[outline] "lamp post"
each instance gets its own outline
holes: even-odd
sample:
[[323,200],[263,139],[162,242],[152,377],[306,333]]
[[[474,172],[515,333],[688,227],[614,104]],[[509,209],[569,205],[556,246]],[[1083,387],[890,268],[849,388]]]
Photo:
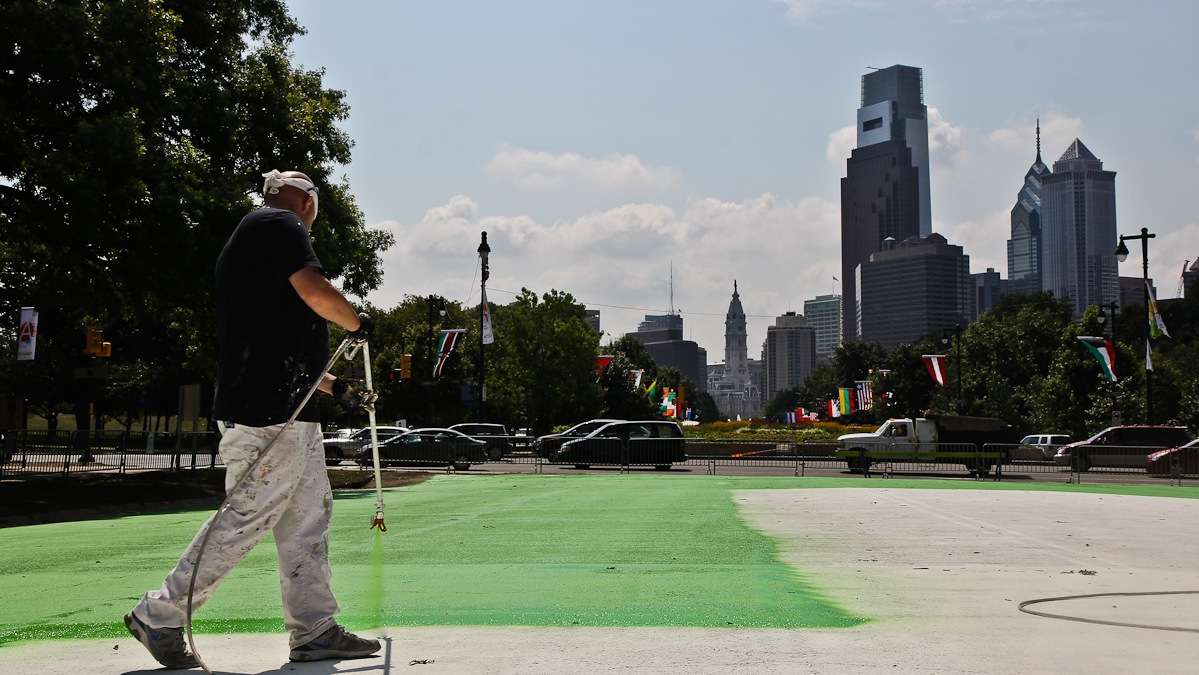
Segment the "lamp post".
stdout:
[[[1126,240],[1140,240],[1142,245],[1144,292],[1144,306],[1147,313],[1150,306],[1148,248],[1148,240],[1157,236],[1149,232],[1148,228],[1142,227],[1139,235],[1121,235],[1115,254],[1120,263],[1126,261],[1129,255],[1129,250],[1126,244]],[[1147,367],[1145,383],[1146,389],[1146,411],[1145,422],[1148,424],[1153,422],[1153,402],[1152,385],[1153,373],[1152,369]],[[1147,326],[1146,343],[1147,366],[1150,347],[1150,338]]]
[[486,373],[484,324],[487,320],[488,307],[485,289],[489,276],[489,254],[491,250],[487,240],[487,234],[485,230],[481,234],[481,242],[477,250],[480,258],[481,282],[480,317],[480,329],[479,334],[480,342],[479,365],[479,419],[483,420],[485,413],[485,379]]
[[957,324],[952,331],[948,330],[943,332],[942,343],[947,345],[951,336],[953,336],[955,343],[955,413],[959,415],[962,413],[963,401],[961,390],[961,378],[963,366],[961,351],[961,345],[962,329],[960,324]]
[[[1107,323],[1110,316],[1110,338],[1113,345],[1116,343],[1116,317],[1118,305],[1115,301],[1107,304],[1100,304],[1097,319],[1100,324],[1102,330]],[[1117,425],[1121,423],[1121,417],[1117,408],[1117,392],[1114,383],[1111,383],[1111,417],[1113,426]],[[1105,336],[1108,332],[1104,330]]]

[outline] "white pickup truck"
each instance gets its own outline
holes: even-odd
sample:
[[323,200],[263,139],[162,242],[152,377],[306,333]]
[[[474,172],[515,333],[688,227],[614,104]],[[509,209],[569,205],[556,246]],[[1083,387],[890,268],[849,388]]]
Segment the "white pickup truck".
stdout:
[[[872,433],[845,434],[839,437],[839,454],[845,458],[852,471],[866,471],[874,462],[897,462],[961,463],[972,473],[986,475],[1009,448],[1001,447],[1019,440],[1015,430],[1003,420],[981,417],[949,416],[930,416],[926,417],[889,419]],[[993,443],[993,448],[983,447]]]

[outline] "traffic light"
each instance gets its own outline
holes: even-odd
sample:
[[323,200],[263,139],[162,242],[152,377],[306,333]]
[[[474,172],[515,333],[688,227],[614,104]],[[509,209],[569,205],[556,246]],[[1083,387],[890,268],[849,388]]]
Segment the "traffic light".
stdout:
[[400,367],[389,371],[387,377],[388,382],[396,382],[411,379],[412,373],[412,354],[402,354],[400,357]]
[[103,330],[98,328],[88,328],[86,335],[86,343],[84,353],[90,356],[104,358],[109,358],[112,354],[112,344],[103,340]]

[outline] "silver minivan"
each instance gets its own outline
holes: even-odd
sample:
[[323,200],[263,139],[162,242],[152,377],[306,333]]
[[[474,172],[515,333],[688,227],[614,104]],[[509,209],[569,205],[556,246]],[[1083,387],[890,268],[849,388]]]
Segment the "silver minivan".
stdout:
[[1026,452],[1017,451],[1015,459],[1031,459],[1047,461],[1053,461],[1059,447],[1071,443],[1071,436],[1059,434],[1032,434],[1024,437],[1020,442],[1021,450],[1026,450]]

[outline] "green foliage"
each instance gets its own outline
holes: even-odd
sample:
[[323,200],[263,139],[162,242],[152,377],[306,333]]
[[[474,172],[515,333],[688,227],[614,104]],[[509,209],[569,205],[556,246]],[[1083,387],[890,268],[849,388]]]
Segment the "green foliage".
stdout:
[[128,405],[127,383],[138,382],[145,392],[170,391],[171,408],[177,384],[213,380],[215,350],[211,271],[219,249],[240,218],[253,207],[262,171],[272,168],[305,170],[321,188],[321,213],[314,226],[315,246],[327,272],[358,296],[381,284],[380,252],[392,243],[390,234],[368,230],[347,184],[332,177],[333,168],[350,163],[351,138],[337,126],[349,116],[344,93],[323,87],[323,71],[295,67],[287,48],[301,31],[281,0],[217,0],[203,3],[167,2],[12,2],[0,7],[0,80],[0,242],[0,314],[11,317],[22,304],[41,310],[38,364],[7,365],[2,378],[50,415],[70,399],[78,405],[98,394],[71,379],[72,368],[87,364],[80,352],[84,327],[103,327],[114,346],[113,368],[139,374],[109,388],[114,401],[96,400],[102,405]]

